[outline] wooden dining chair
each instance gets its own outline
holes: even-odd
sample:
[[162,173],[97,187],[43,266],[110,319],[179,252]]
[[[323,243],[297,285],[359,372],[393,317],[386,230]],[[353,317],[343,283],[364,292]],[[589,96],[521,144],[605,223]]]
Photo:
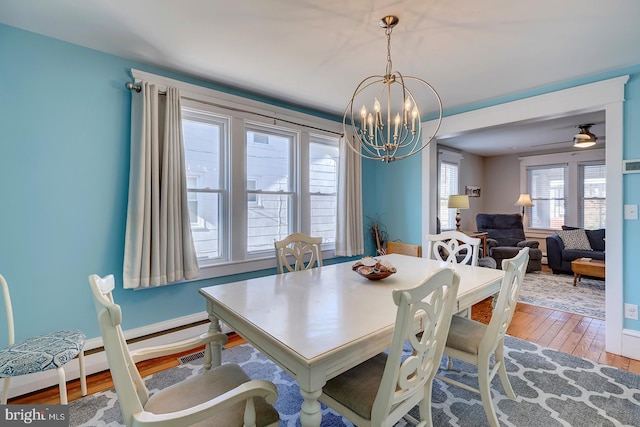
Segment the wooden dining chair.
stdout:
[[322,267],[322,250],[321,252],[322,237],[313,237],[303,233],[294,233],[279,241],[274,241],[274,245],[276,254],[278,273],[282,274],[286,270],[290,272],[318,267]]
[[[432,273],[414,288],[392,291],[393,301],[398,307],[391,345],[387,353],[382,353],[328,381],[322,390],[319,400],[358,426],[392,426],[403,417],[420,426],[432,425],[431,404],[432,381],[441,359],[445,339],[452,318],[451,314],[456,298],[460,278],[452,269],[441,269]],[[419,420],[409,415],[409,411],[419,403]],[[411,354],[407,356],[404,352],[406,342],[410,345]]]
[[400,254],[418,257],[422,256],[421,246],[419,245],[400,242],[394,241],[387,242],[386,251],[387,254]]
[[479,249],[481,239],[470,237],[461,232],[455,231],[446,231],[439,234],[431,235],[427,236],[428,243],[427,254],[427,258],[446,262],[462,264],[478,265]]
[[[277,389],[273,383],[262,380],[251,380],[238,364],[226,363],[174,384],[151,395],[139,373],[135,363],[139,361],[181,352],[213,343],[223,344],[227,341],[225,334],[208,332],[197,337],[170,344],[140,349],[130,352],[121,327],[122,317],[121,307],[114,303],[112,292],[115,286],[114,275],[103,277],[95,275],[88,276],[107,359],[126,426],[154,426],[173,427],[194,425],[227,427],[232,426],[261,426],[278,427],[279,415],[272,405],[277,399]],[[206,351],[205,365],[211,362],[211,351]]]
[[[489,424],[493,427],[500,427],[492,402],[490,387],[491,381],[497,373],[508,397],[514,399],[516,396],[510,383],[506,369],[504,355],[504,337],[514,314],[522,283],[525,275],[529,257],[529,248],[525,247],[514,258],[503,260],[502,268],[505,272],[501,287],[490,322],[486,325],[463,316],[453,316],[444,351],[445,355],[477,366],[478,388],[472,387],[448,376],[439,374],[435,377],[443,381],[480,394],[483,405]],[[495,360],[491,366],[492,355]]]

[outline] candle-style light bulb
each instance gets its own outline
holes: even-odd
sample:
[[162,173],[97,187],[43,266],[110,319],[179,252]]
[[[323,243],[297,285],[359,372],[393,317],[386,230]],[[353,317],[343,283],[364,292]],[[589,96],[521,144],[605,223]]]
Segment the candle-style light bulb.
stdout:
[[381,113],[381,107],[380,103],[376,97],[375,99],[374,106],[374,110],[376,114],[376,125],[380,128],[384,127],[383,126],[382,118]]
[[418,118],[419,112],[416,105],[413,109],[412,112],[412,131],[415,132],[416,126],[416,119]]
[[411,111],[412,103],[410,99],[408,98],[407,98],[404,105],[404,126],[407,127],[409,122],[409,112]]
[[369,113],[367,119],[369,127],[369,132],[370,138],[373,138],[373,133],[374,129],[373,124],[373,117],[371,113]]
[[367,115],[367,111],[365,106],[363,105],[360,111],[360,113],[362,120],[362,133],[365,134],[366,132],[367,124],[366,126]]
[[395,119],[395,126],[394,137],[397,137],[398,135],[398,129],[401,119],[399,113],[397,113]]

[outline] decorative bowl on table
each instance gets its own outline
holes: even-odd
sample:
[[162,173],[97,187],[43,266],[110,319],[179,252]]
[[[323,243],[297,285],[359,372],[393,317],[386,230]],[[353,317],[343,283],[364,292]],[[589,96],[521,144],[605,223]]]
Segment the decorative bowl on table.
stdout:
[[390,276],[396,272],[396,268],[387,261],[385,260],[378,260],[372,257],[365,257],[353,265],[352,269],[362,276],[370,280],[380,280]]

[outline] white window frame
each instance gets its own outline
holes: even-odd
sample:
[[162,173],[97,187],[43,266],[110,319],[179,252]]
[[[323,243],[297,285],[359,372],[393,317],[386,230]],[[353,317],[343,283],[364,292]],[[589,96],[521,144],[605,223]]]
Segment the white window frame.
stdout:
[[[229,219],[230,226],[222,232],[228,233],[225,250],[228,258],[212,265],[201,265],[199,280],[271,268],[275,268],[275,252],[264,253],[248,256],[246,249],[246,217],[245,212],[247,203],[245,153],[246,146],[245,135],[245,123],[252,123],[264,126],[273,126],[284,130],[297,132],[299,136],[295,173],[300,184],[297,217],[297,230],[308,233],[310,221],[304,217],[309,215],[308,176],[309,171],[308,146],[311,136],[309,129],[313,129],[313,134],[337,140],[336,134],[342,133],[342,123],[338,120],[331,120],[227,93],[138,70],[131,69],[131,74],[136,81],[144,80],[159,85],[161,89],[168,86],[179,88],[182,99],[182,106],[205,110],[211,113],[230,118],[229,134],[230,138],[229,168],[227,172],[229,199],[224,215]],[[335,257],[334,245],[323,245],[323,259],[329,259]],[[268,116],[264,117],[243,111],[249,111]],[[274,116],[280,119],[274,121]]]
[[[520,173],[521,193],[529,193],[528,186],[528,175],[527,168],[566,164],[567,168],[566,191],[567,197],[565,219],[565,225],[576,226],[580,223],[580,217],[579,206],[581,185],[579,183],[579,168],[580,164],[592,162],[605,162],[605,149],[589,149],[591,150],[578,151],[540,155],[524,156],[519,158],[520,162]],[[552,232],[557,230],[550,228],[530,228],[528,222],[524,224],[526,230],[538,230],[544,232]]]

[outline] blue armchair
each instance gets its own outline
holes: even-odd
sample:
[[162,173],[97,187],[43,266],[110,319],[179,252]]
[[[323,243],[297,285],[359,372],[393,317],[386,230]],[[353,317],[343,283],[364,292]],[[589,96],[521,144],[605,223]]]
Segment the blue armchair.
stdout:
[[516,256],[521,248],[525,247],[529,247],[529,260],[526,272],[540,271],[542,267],[542,250],[538,248],[540,242],[533,240],[526,240],[522,220],[521,214],[478,214],[476,217],[477,230],[480,232],[487,232],[487,244],[489,255],[496,261],[498,268],[502,268],[502,261]]

